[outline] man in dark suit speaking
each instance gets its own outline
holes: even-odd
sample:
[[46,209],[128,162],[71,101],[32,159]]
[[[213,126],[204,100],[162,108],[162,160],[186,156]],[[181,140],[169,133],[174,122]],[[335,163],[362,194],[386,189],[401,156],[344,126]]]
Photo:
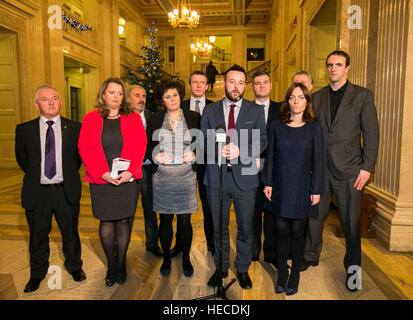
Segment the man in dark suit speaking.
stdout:
[[344,266],[347,273],[346,286],[348,290],[355,291],[361,288],[360,278],[361,250],[360,227],[360,215],[362,190],[368,181],[374,169],[378,151],[379,137],[379,128],[373,93],[367,89],[350,83],[347,78],[350,67],[350,58],[348,54],[342,51],[333,51],[326,59],[327,70],[330,81],[329,85],[313,94],[313,104],[315,113],[323,130],[326,156],[326,179],[325,183],[326,191],[321,197],[319,208],[319,218],[310,218],[306,244],[305,261],[302,270],[318,264],[322,246],[323,223],[328,213],[332,193],[335,194],[345,232],[346,244],[346,251],[344,259]]
[[16,159],[24,174],[22,193],[22,205],[25,209],[30,232],[30,240],[29,247],[31,272],[30,279],[25,288],[25,292],[36,291],[48,272],[50,247],[48,235],[51,230],[53,212],[61,232],[65,261],[64,265],[75,281],[83,281],[86,277],[82,269],[81,248],[78,230],[79,203],[81,195],[81,183],[79,173],[81,162],[77,147],[80,128],[80,124],[64,118],[60,116],[61,102],[59,95],[55,88],[46,85],[38,88],[35,94],[35,105],[41,114],[39,118],[17,125],[16,129],[15,144]]
[[[213,220],[215,252],[214,257],[215,266],[219,267],[218,241],[219,237],[219,214],[220,210],[219,191],[220,182],[218,166],[214,148],[207,147],[215,135],[211,133],[219,126],[225,126],[227,134],[227,141],[221,151],[225,162],[222,166],[223,206],[223,256],[222,275],[224,279],[228,275],[230,248],[228,227],[229,223],[229,214],[232,200],[234,204],[238,228],[236,243],[237,254],[234,264],[237,270],[237,278],[240,286],[244,289],[250,289],[252,284],[248,271],[252,258],[253,226],[253,220],[256,191],[259,184],[257,163],[256,159],[260,157],[261,152],[266,148],[267,140],[265,118],[263,108],[250,101],[242,99],[246,85],[246,74],[244,69],[238,65],[234,65],[225,73],[224,84],[226,98],[205,107],[201,120],[201,129],[205,139],[205,146],[207,150],[207,165],[204,182],[207,188],[208,201],[211,209]],[[208,282],[208,286],[219,286],[221,277],[216,270]]]

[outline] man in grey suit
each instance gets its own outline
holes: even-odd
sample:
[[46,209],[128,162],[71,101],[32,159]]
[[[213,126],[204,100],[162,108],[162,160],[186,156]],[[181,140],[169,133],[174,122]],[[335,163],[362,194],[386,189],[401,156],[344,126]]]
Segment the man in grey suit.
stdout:
[[[230,248],[228,227],[229,223],[229,214],[232,200],[234,203],[236,218],[238,227],[236,245],[237,253],[234,265],[237,270],[237,278],[240,285],[243,289],[250,289],[252,284],[248,271],[252,258],[253,226],[253,220],[256,191],[259,184],[257,163],[256,159],[260,157],[261,152],[265,149],[267,142],[265,118],[263,108],[250,101],[242,99],[246,85],[246,78],[245,69],[235,64],[225,73],[224,82],[226,97],[218,102],[206,106],[203,112],[201,120],[201,129],[205,139],[205,146],[208,146],[208,141],[215,138],[211,132],[221,125],[225,126],[227,134],[226,144],[221,151],[225,162],[222,166],[223,203],[223,254],[222,275],[223,279],[228,276]],[[212,214],[213,223],[215,251],[214,258],[215,265],[219,268],[219,252],[218,248],[219,230],[219,214],[220,210],[219,191],[220,182],[217,162],[214,148],[207,148],[207,166],[204,180],[207,190],[208,200]],[[219,286],[221,277],[216,270],[208,282],[208,286]]]
[[345,232],[346,244],[346,251],[344,259],[344,266],[347,273],[346,286],[349,291],[355,291],[361,288],[360,280],[361,250],[360,227],[360,215],[362,191],[374,170],[378,150],[379,136],[378,122],[373,93],[367,89],[350,83],[347,78],[350,67],[350,58],[348,54],[342,51],[334,51],[327,56],[326,65],[330,81],[329,85],[313,94],[313,104],[316,115],[323,129],[326,157],[326,192],[321,197],[319,208],[319,217],[310,219],[306,245],[305,260],[302,270],[318,265],[322,244],[323,223],[328,213],[332,193],[335,194]]

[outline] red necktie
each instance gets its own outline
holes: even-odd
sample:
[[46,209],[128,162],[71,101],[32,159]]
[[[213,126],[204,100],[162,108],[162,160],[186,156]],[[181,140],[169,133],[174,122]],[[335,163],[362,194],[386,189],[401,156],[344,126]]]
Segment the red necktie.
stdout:
[[235,127],[235,123],[234,110],[236,105],[235,104],[231,104],[230,106],[230,110],[228,122],[228,128],[227,132],[228,132],[229,141],[231,141],[231,138],[232,132]]
[[[236,105],[235,104],[231,104],[230,106],[230,110],[228,122],[228,131],[227,129],[228,134],[227,135],[229,139],[229,144],[231,141],[231,136],[235,127],[235,123],[234,110]],[[231,165],[231,160],[228,160],[228,164]]]

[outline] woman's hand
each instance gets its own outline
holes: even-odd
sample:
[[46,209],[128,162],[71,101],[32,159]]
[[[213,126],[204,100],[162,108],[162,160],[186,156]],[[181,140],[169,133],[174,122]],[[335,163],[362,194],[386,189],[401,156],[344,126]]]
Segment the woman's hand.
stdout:
[[154,160],[157,162],[165,165],[166,164],[171,164],[171,159],[168,155],[163,152],[159,152],[155,157]]
[[265,195],[265,196],[271,203],[272,191],[272,187],[270,186],[265,186],[263,191]]
[[189,163],[193,161],[195,158],[196,157],[194,152],[188,151],[190,152],[185,152],[183,155],[182,161],[185,163]]
[[105,173],[100,177],[107,182],[117,186],[118,184],[119,186],[120,182],[116,180],[111,178],[110,176],[110,172],[107,172]]
[[119,184],[125,183],[130,181],[129,180],[133,177],[133,174],[128,171],[124,171],[115,178],[116,181],[119,181]]
[[312,206],[318,204],[320,200],[320,194],[314,194],[310,195],[311,200],[311,204]]

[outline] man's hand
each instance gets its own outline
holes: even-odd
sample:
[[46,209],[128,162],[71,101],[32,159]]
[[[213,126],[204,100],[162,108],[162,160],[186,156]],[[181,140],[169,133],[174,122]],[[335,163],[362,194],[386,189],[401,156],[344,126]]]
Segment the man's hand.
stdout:
[[223,147],[222,152],[223,157],[224,157],[228,160],[232,160],[239,157],[240,153],[238,146],[231,142]]
[[256,164],[259,172],[263,172],[262,171],[264,167],[264,164],[265,158],[256,158]]
[[311,204],[312,206],[318,204],[320,200],[320,194],[311,194],[310,196],[311,200]]
[[365,170],[363,170],[361,169],[359,174],[355,182],[354,187],[355,188],[359,191],[363,189],[365,185],[368,181],[370,179],[371,173]]
[[272,191],[272,187],[268,186],[265,186],[263,191],[265,195],[266,198],[271,202]]

